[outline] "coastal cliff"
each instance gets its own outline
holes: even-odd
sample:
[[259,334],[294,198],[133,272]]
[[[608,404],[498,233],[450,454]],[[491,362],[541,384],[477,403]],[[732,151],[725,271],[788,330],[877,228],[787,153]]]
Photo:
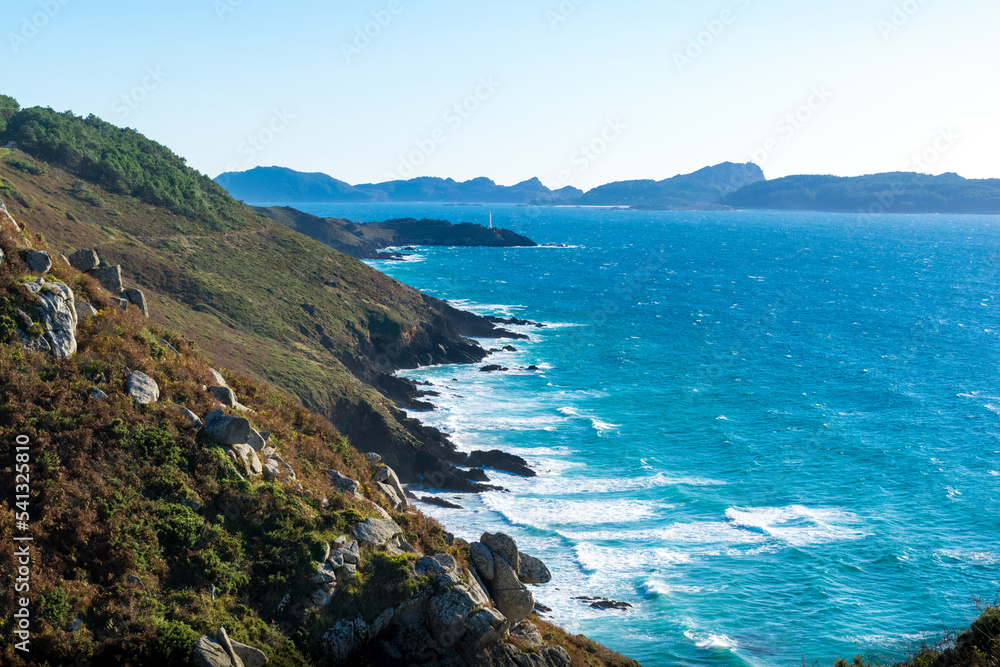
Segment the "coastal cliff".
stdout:
[[[0,661],[11,666],[99,661],[109,665],[386,665],[635,665],[629,660],[582,638],[572,637],[535,617],[531,586],[548,582],[548,569],[502,534],[486,534],[474,545],[457,539],[411,506],[403,482],[426,478],[469,490],[483,488],[483,470],[463,471],[451,463],[469,462],[442,435],[404,418],[387,395],[415,401],[415,387],[393,382],[392,369],[426,363],[477,361],[486,353],[461,333],[507,335],[493,324],[420,294],[331,249],[240,209],[184,214],[79,178],[58,164],[9,147],[0,158],[0,404],[0,438],[23,445],[29,488],[24,520],[0,522],[3,540],[30,536],[29,623],[3,626]],[[322,415],[303,407],[294,395],[261,379],[269,375],[325,408]],[[3,607],[14,611],[21,601],[13,586],[4,586]],[[15,488],[15,469],[10,461],[0,471],[5,488]],[[6,517],[23,511],[3,498]]]
[[506,229],[495,228],[469,223],[452,224],[448,221],[410,218],[360,224],[338,218],[321,218],[290,207],[254,207],[256,211],[307,236],[358,259],[380,259],[394,257],[381,251],[386,248],[413,245],[445,246],[526,247],[536,247],[536,243],[528,238]]

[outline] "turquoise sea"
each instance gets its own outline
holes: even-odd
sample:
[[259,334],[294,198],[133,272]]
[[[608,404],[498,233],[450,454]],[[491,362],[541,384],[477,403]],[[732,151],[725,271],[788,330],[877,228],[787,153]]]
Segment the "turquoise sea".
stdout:
[[[305,211],[361,221],[409,216],[493,223],[561,247],[527,249],[421,248],[407,261],[371,263],[399,280],[479,313],[522,317],[546,323],[546,329],[519,328],[532,338],[488,359],[511,370],[489,375],[473,367],[431,367],[406,374],[434,384],[436,411],[415,416],[447,431],[462,449],[505,449],[527,458],[540,475],[532,480],[490,473],[508,492],[445,496],[465,509],[423,508],[464,539],[477,539],[482,529],[507,532],[554,571],[553,583],[533,589],[556,622],[635,658],[645,665],[824,665],[861,652],[896,658],[977,616],[976,597],[993,602],[1000,583],[1000,218],[967,216],[859,216],[815,213],[614,211],[606,209],[305,204]],[[628,611],[597,611],[573,597],[604,596],[634,605]]]

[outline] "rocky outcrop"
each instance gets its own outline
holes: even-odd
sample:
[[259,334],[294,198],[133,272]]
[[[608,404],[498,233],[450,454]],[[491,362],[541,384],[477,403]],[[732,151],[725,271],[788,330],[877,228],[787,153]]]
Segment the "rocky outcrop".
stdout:
[[134,371],[130,375],[126,383],[126,389],[129,396],[138,404],[150,404],[159,401],[159,388],[156,382],[151,377],[140,371]]
[[81,249],[71,254],[68,259],[71,266],[76,269],[82,272],[90,271],[97,268],[100,263],[97,253],[92,249]]
[[[38,298],[38,307],[42,318],[40,323],[45,331],[43,335],[45,345],[33,346],[26,342],[24,346],[36,349],[46,349],[59,359],[67,358],[77,352],[76,329],[78,322],[73,291],[62,282],[46,282],[42,277],[33,282],[26,283],[24,287]],[[31,337],[22,333],[22,342]]]
[[484,533],[478,542],[470,545],[470,554],[475,567],[496,604],[496,608],[512,623],[516,624],[532,612],[534,605],[533,596],[524,584],[528,583],[538,584],[551,582],[551,574],[542,561],[519,551],[515,542],[512,538],[502,533],[493,534]]
[[13,227],[15,231],[20,231],[21,229],[17,222],[9,212],[3,200],[0,198],[0,222],[5,222]]
[[379,469],[372,478],[377,486],[389,500],[394,510],[401,511],[409,508],[410,506],[404,491],[396,474],[390,467],[386,466]]
[[263,652],[255,648],[230,639],[224,628],[219,627],[215,640],[204,635],[199,638],[195,645],[192,662],[195,667],[263,667],[268,663],[268,659]]
[[136,288],[130,288],[125,291],[127,299],[139,309],[145,317],[149,317],[149,309],[145,298],[145,294],[140,290]]
[[[472,545],[474,570],[463,569],[451,554],[440,554],[418,558],[412,565],[413,575],[428,579],[428,584],[414,597],[393,608],[386,609],[369,623],[360,618],[341,620],[325,632],[321,642],[329,662],[335,665],[350,665],[357,652],[363,648],[368,659],[380,664],[416,664],[443,667],[480,667],[486,665],[512,667],[571,667],[570,656],[562,649],[547,645],[534,625],[508,616],[496,595],[491,596],[481,584],[476,569],[489,570],[483,563],[495,563],[492,580],[516,578],[507,558],[522,559],[515,543],[508,536],[485,534],[485,542],[495,546],[496,553],[480,541]],[[516,647],[504,641],[512,631],[517,642]],[[378,537],[377,542],[394,530],[388,526],[385,534]],[[523,612],[519,608],[510,611],[518,615]]]
[[99,266],[89,272],[93,277],[99,281],[102,287],[115,294],[121,294],[123,290],[122,274],[120,265],[114,265],[112,266]]
[[360,489],[360,483],[346,476],[335,470],[330,469],[326,471],[330,478],[332,485],[340,492],[356,495]]
[[204,436],[212,442],[219,445],[225,445],[246,444],[249,438],[250,424],[246,418],[226,416],[222,410],[216,410],[205,417]]

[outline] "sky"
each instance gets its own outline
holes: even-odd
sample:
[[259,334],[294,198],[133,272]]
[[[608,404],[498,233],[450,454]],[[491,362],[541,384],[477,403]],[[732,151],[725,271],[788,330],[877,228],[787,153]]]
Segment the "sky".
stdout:
[[1000,5],[996,0],[502,0],[368,0],[348,2],[309,0],[178,0],[138,3],[131,0],[5,0],[0,49],[0,90],[23,104],[96,115],[119,126],[131,127],[164,144],[208,175],[272,165],[325,173],[354,184],[425,175],[466,179],[485,176],[507,186],[538,176],[547,186],[590,188],[613,180],[662,179],[725,161],[758,163],[769,178],[801,173],[856,175],[886,171],[955,172],[969,178],[1000,177],[1000,50],[995,46]]

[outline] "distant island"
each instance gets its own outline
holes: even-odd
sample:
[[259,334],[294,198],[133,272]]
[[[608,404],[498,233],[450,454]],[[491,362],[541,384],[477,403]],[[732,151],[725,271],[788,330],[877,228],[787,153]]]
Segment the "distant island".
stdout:
[[311,202],[433,202],[463,204],[502,203],[528,205],[597,206],[660,210],[709,209],[758,209],[851,212],[862,214],[899,213],[1000,213],[1000,179],[966,179],[953,173],[936,176],[907,172],[897,172],[851,177],[823,175],[800,175],[768,180],[758,165],[727,162],[663,180],[637,180],[614,182],[585,191],[570,187],[550,190],[536,178],[508,187],[483,177],[463,182],[447,179],[427,177],[377,184],[351,185],[324,174],[298,172],[284,167],[260,167],[244,172],[227,172],[214,179],[234,197],[251,203],[277,205]]
[[409,218],[359,224],[343,219],[318,217],[290,207],[253,207],[257,211],[296,231],[358,259],[372,259],[399,258],[398,253],[385,253],[384,248],[415,245],[436,246],[536,247],[537,243],[526,237],[509,230],[468,223],[453,224],[447,221]]

